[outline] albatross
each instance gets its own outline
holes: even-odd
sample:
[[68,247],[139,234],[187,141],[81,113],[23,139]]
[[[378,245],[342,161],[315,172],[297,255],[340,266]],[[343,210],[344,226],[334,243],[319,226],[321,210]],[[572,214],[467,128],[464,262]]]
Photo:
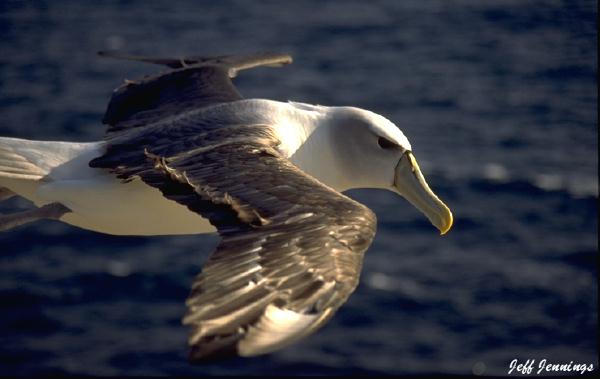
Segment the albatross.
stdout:
[[207,57],[160,58],[129,55],[115,51],[98,53],[102,56],[157,64],[169,67],[158,73],[124,83],[114,91],[102,121],[108,126],[103,141],[84,143],[0,138],[0,201],[17,195],[32,201],[37,208],[0,216],[0,230],[4,231],[35,220],[52,219],[97,232],[118,235],[180,235],[218,232],[220,242],[192,284],[183,323],[189,327],[189,357],[193,363],[231,356],[254,356],[273,352],[305,337],[325,324],[358,286],[363,257],[376,234],[376,217],[371,210],[342,193],[353,188],[379,188],[396,192],[421,211],[443,235],[453,226],[452,211],[431,191],[422,174],[408,139],[396,125],[377,113],[350,106],[325,106],[242,97],[231,81],[240,71],[261,66],[277,67],[293,62],[286,54],[260,54]]

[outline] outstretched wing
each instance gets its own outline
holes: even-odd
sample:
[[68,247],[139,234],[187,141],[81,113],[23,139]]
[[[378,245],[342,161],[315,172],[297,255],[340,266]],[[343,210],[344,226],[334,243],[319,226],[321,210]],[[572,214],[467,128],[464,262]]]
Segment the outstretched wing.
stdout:
[[[276,148],[278,141],[269,125],[236,125],[205,130],[194,146],[181,147],[163,138],[144,138],[137,135],[135,141],[122,140],[110,146],[105,156],[97,161],[93,166],[111,168],[123,179],[139,178],[162,192],[164,196],[186,206],[215,225],[222,239],[216,250],[204,265],[201,273],[195,280],[187,303],[188,311],[183,322],[192,328],[189,340],[191,360],[198,361],[231,355],[252,356],[274,351],[311,333],[324,324],[347,299],[358,283],[364,253],[375,235],[376,219],[369,209],[326,186],[304,173],[279,154]],[[232,135],[225,139],[221,137],[224,129]]]
[[108,124],[108,133],[148,125],[170,116],[178,115],[187,111],[204,107],[209,105],[243,99],[230,80],[241,70],[262,66],[274,67],[292,63],[292,58],[287,54],[261,54],[208,57],[195,56],[176,58],[155,58],[129,55],[118,52],[99,52],[99,55],[112,58],[139,61],[164,65],[173,69],[135,81],[128,80],[114,91],[103,119],[104,124]]

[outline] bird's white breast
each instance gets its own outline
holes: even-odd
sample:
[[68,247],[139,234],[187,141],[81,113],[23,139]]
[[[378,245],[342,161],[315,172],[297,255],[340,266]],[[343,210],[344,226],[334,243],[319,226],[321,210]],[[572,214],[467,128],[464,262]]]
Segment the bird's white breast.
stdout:
[[103,233],[118,235],[166,235],[208,233],[216,231],[212,225],[198,214],[191,211],[184,206],[163,197],[160,191],[145,184],[138,179],[126,184],[111,177],[103,176],[91,179],[59,181],[47,184],[41,187],[39,191],[44,197],[53,199],[60,202],[73,211],[64,215],[60,220],[76,226]]
[[149,186],[138,179],[124,183],[108,170],[89,168],[89,161],[103,153],[104,149],[103,142],[86,144],[76,157],[53,169],[46,180],[41,182],[37,190],[37,198],[31,199],[39,205],[51,202],[60,202],[73,211],[61,217],[61,221],[83,228],[103,233],[118,235],[165,235],[208,233],[217,231],[208,221],[186,207],[164,197],[159,190]]

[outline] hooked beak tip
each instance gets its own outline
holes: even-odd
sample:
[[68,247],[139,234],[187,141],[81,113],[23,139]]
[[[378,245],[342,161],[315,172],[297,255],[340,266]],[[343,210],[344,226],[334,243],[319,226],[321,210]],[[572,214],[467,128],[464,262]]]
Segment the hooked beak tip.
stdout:
[[435,195],[426,182],[421,172],[418,164],[415,158],[410,151],[407,151],[400,160],[396,168],[394,183],[395,190],[423,213],[440,232],[441,235],[445,235],[451,228],[453,224],[453,215],[449,208]]
[[440,235],[445,235],[452,228],[453,224],[453,216],[452,212],[448,209],[447,208],[448,213],[446,218],[440,227],[439,225],[438,228],[440,231]]

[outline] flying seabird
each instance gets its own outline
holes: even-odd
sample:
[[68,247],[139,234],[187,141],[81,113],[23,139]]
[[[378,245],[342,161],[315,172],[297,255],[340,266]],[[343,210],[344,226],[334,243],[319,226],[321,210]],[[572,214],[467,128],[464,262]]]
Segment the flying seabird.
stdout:
[[183,323],[191,327],[189,339],[191,361],[201,361],[229,356],[254,356],[275,351],[310,334],[327,322],[357,287],[364,254],[375,236],[376,218],[371,210],[341,193],[352,188],[384,188],[398,193],[420,210],[443,235],[450,229],[453,219],[450,210],[429,188],[420,170],[408,140],[397,126],[382,116],[366,110],[347,106],[332,107],[261,99],[244,99],[230,81],[239,71],[260,66],[281,66],[293,62],[289,55],[263,54],[210,57],[154,58],[127,55],[117,52],[104,52],[103,56],[166,65],[169,70],[134,81],[128,80],[114,91],[102,122],[109,125],[103,142],[79,143],[0,138],[0,201],[16,194],[32,201],[39,208],[0,216],[0,231],[40,219],[56,219],[88,230],[117,235],[167,235],[218,232],[222,239],[193,283]]

